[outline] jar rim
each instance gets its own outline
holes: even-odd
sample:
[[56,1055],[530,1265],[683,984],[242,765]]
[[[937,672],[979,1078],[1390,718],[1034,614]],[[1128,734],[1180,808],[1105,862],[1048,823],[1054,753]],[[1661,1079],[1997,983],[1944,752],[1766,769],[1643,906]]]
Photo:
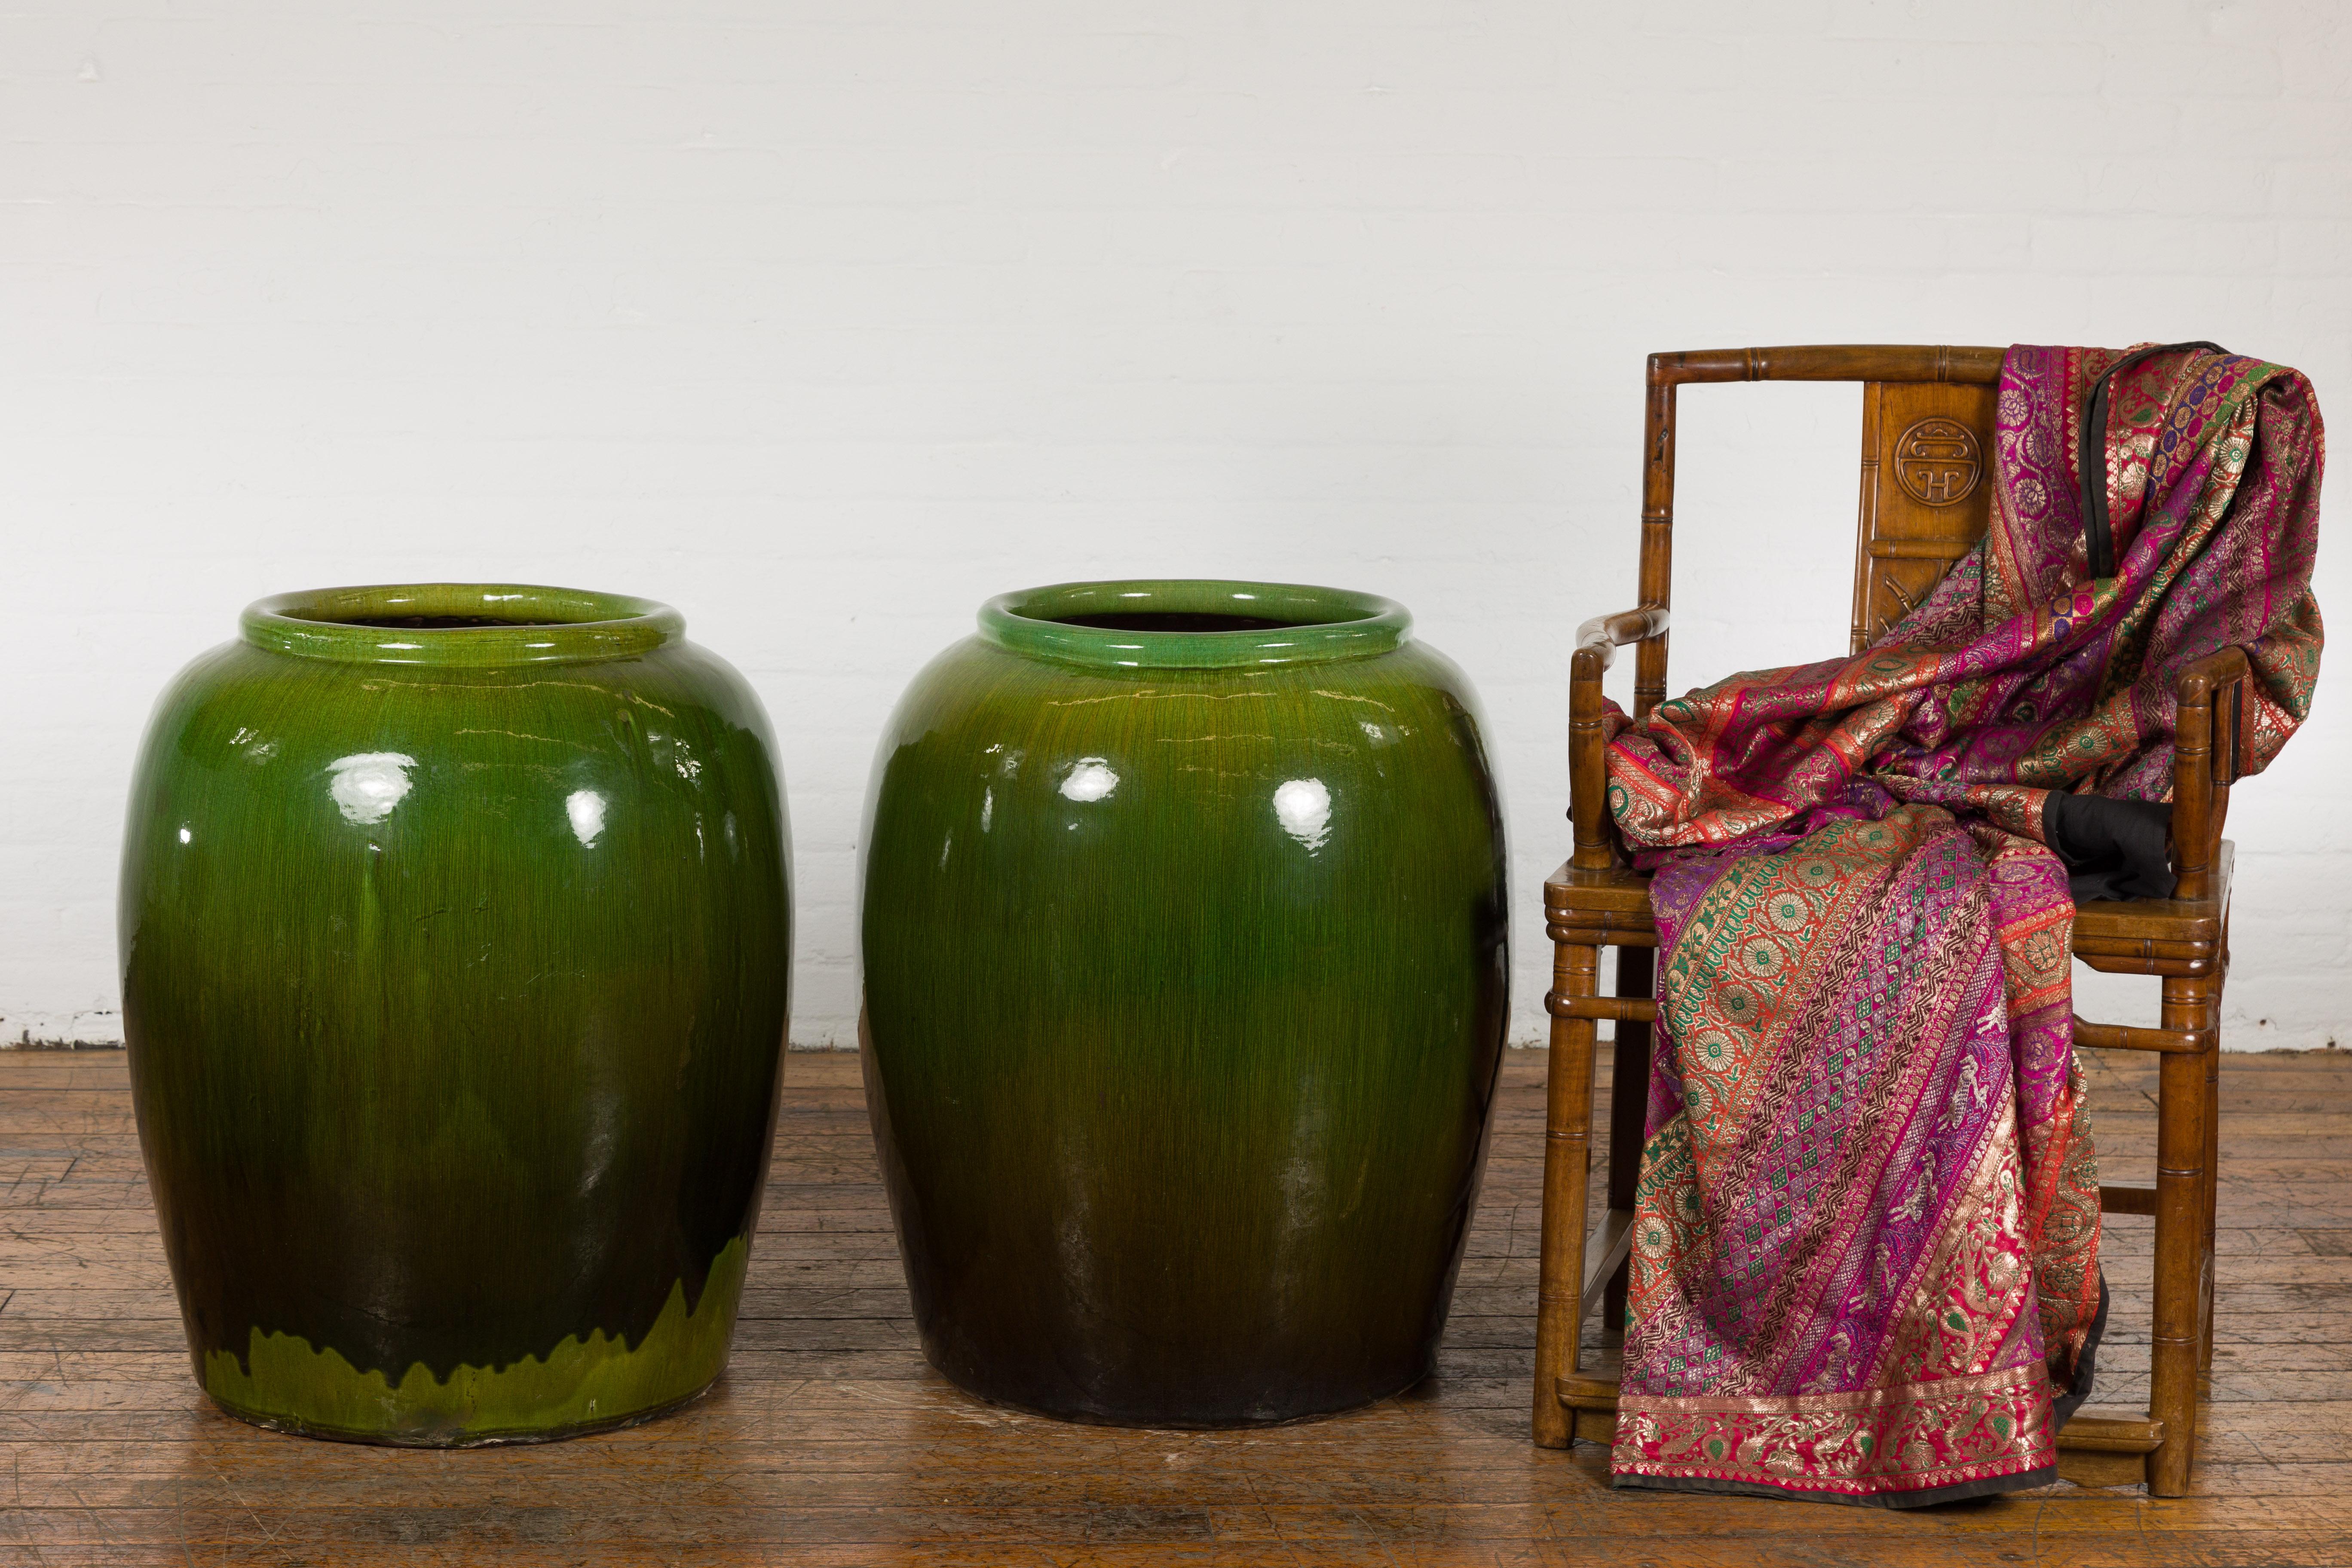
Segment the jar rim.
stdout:
[[[983,638],[1013,652],[1107,668],[1263,668],[1370,657],[1395,650],[1410,638],[1411,616],[1402,605],[1379,595],[1318,585],[1213,579],[1136,579],[1062,583],[1001,595],[982,605],[978,619]],[[1172,626],[1177,620],[1223,619],[1261,623],[1231,629],[1189,629]],[[1086,625],[1078,617],[1144,621],[1169,616],[1171,626]]]
[[683,637],[684,617],[667,605],[626,595],[533,584],[435,583],[350,586],[282,594],[256,601],[240,616],[240,635],[252,646],[300,657],[357,663],[477,668],[563,663],[637,657]]

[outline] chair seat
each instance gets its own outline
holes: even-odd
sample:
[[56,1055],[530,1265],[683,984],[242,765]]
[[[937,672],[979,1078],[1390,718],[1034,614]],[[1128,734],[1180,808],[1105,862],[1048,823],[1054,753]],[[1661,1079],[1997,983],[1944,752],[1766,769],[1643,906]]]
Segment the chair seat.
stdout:
[[[2074,954],[2095,970],[2125,973],[2195,975],[2210,973],[2224,945],[2234,858],[2233,843],[2224,838],[2216,858],[2212,897],[2200,900],[2093,900],[2078,906],[2074,931]],[[1651,875],[1623,866],[1589,871],[1564,864],[1546,879],[1544,889],[1548,935],[1556,942],[1649,947],[1657,943],[1649,895]]]

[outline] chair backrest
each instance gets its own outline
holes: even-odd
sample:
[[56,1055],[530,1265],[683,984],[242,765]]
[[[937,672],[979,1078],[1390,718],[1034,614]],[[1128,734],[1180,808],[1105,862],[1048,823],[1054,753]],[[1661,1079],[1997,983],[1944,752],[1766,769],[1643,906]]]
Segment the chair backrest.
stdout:
[[[1686,383],[1779,380],[1860,382],[1863,385],[1861,476],[1852,621],[1852,650],[1858,652],[1911,607],[1984,535],[1990,513],[1993,411],[2002,352],[2000,348],[1902,345],[1812,345],[1657,353],[1648,359],[1640,593],[1642,605],[1670,605],[1676,387]],[[1666,697],[1666,636],[1638,645],[1634,694],[1637,719]]]

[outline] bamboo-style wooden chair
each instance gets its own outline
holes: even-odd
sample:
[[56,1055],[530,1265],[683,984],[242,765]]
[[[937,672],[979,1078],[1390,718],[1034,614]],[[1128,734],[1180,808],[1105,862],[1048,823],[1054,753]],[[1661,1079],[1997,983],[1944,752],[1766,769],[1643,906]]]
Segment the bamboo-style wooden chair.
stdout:
[[[1613,1377],[1579,1371],[1582,1321],[1599,1306],[1609,1344],[1620,1340],[1650,1053],[1655,938],[1646,876],[1629,868],[1606,806],[1601,679],[1617,646],[1637,644],[1633,714],[1639,719],[1665,698],[1677,388],[1684,384],[1770,380],[1858,382],[1864,386],[1859,510],[1851,641],[1857,653],[1917,601],[1985,533],[1990,515],[1991,427],[2001,350],[1983,347],[1806,346],[1656,353],[1648,360],[1638,607],[1580,627],[1571,661],[1572,858],[1545,882],[1547,929],[1554,945],[1534,1436],[1545,1447],[1613,1439],[1618,1386]],[[2157,1497],[2185,1492],[2194,1455],[2199,1374],[2211,1363],[2219,1020],[2227,945],[2231,848],[2220,836],[2239,758],[2238,721],[2248,668],[2242,650],[2228,647],[2194,664],[2180,678],[2172,822],[2175,899],[2082,904],[2074,929],[2074,953],[2095,970],[2160,977],[2161,1026],[2153,1029],[2075,1022],[2076,1046],[2161,1053],[2158,1165],[2155,1185],[2102,1185],[2102,1211],[2155,1216],[2151,1405],[2144,1415],[2079,1412],[2059,1436],[2061,1477],[2088,1486],[2145,1482]],[[1615,1021],[1606,1218],[1589,1240],[1586,1232],[1598,1021]],[[1597,958],[1604,946],[1619,947],[1615,996],[1597,995]]]

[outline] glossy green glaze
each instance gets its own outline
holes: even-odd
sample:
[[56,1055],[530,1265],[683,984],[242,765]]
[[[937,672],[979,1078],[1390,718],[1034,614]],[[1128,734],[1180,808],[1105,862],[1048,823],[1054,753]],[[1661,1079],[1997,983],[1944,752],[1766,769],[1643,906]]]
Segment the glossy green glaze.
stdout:
[[883,735],[869,803],[862,910],[869,1103],[919,1324],[932,1363],[969,1390],[1000,1403],[1077,1419],[1187,1427],[1255,1424],[1341,1409],[1399,1391],[1430,1372],[1472,1209],[1507,1013],[1504,833],[1473,695],[1454,666],[1410,637],[1408,616],[1390,602],[1325,589],[1223,582],[1068,584],[993,601],[976,637],[950,649],[916,678]]
[[231,1413],[270,1426],[364,1441],[442,1445],[556,1436],[635,1420],[702,1391],[724,1366],[773,1126],[792,957],[788,832],[765,715],[731,668],[685,640],[675,612],[639,601],[547,588],[429,585],[294,595],[247,611],[240,638],[195,660],[159,700],[131,793],[120,908],[125,1023],[141,1137],[199,1381]]

